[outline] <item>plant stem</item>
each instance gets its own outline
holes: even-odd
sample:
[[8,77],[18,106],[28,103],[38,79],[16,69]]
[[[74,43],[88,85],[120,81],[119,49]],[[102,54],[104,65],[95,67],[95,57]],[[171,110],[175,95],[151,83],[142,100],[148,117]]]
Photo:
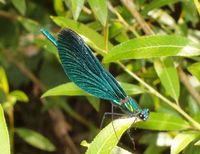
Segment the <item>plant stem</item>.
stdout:
[[9,108],[7,113],[9,118],[10,132],[9,131],[10,136],[10,140],[11,154],[14,154],[14,120],[13,107],[11,107]]
[[200,124],[197,122],[185,112],[178,106],[162,95],[149,85],[144,81],[141,79],[136,75],[126,68],[122,63],[118,62],[118,63],[125,71],[139,82],[145,86],[150,92],[151,93],[159,98],[165,102],[170,106],[177,111],[191,123],[193,127],[199,130],[200,130]]

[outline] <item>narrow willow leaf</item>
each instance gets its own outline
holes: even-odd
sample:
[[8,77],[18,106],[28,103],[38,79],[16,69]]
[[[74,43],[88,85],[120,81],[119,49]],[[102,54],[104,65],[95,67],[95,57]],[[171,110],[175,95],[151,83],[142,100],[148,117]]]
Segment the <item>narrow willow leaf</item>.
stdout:
[[88,0],[88,2],[93,11],[95,15],[101,23],[104,27],[106,24],[107,16],[108,12],[107,7],[107,0]]
[[134,95],[141,94],[147,92],[146,90],[140,87],[133,84],[122,82],[120,82],[120,84],[126,91],[128,95]]
[[151,112],[149,117],[147,121],[143,122],[142,121],[135,124],[134,127],[139,128],[153,130],[164,131],[181,130],[185,130],[191,128],[189,124],[186,121],[179,117],[172,115],[168,114],[160,113]]
[[191,65],[188,67],[188,71],[193,75],[200,81],[200,62],[196,62],[198,63],[195,63]]
[[70,83],[63,84],[55,87],[51,89],[50,89],[43,94],[42,97],[43,99],[43,97],[52,96],[91,96],[91,95],[85,92],[77,86],[72,82],[68,82]]
[[[116,138],[118,137],[120,140],[120,138],[122,135],[135,121],[136,120],[134,116],[133,118],[120,119],[114,120],[112,126],[112,122],[108,125],[102,130],[100,132],[94,139],[91,144],[90,143],[88,150],[87,148],[86,154],[102,153],[103,154],[111,153],[112,149],[116,146],[119,140]],[[114,130],[113,130],[113,125],[114,125],[115,132]],[[115,133],[116,131],[116,135]],[[116,136],[117,135],[117,137]]]
[[8,94],[9,92],[9,87],[6,74],[3,68],[1,66],[0,68],[0,89],[2,89],[4,93]]
[[171,148],[171,154],[177,154],[179,153],[190,143],[197,137],[200,135],[196,133],[181,133],[177,135],[174,139],[171,145],[172,145]]
[[24,0],[11,0],[16,9],[23,15],[25,15],[26,9],[26,1]]
[[177,71],[173,63],[173,61],[171,57],[164,57],[166,58],[162,58],[158,60],[155,60],[154,63],[154,67],[156,71],[156,72],[160,79],[162,84],[164,87],[167,93],[178,102],[178,100],[180,92],[180,87],[179,80],[178,76]]
[[36,132],[32,130],[24,128],[16,128],[16,133],[25,141],[29,144],[39,149],[46,151],[55,151],[55,147],[47,138]]
[[[67,82],[69,83],[62,84],[51,89],[50,89],[43,94],[42,97],[43,99],[43,97],[52,96],[92,96],[81,89],[72,82]],[[127,92],[129,95],[133,95],[140,94],[146,92],[146,91],[138,86],[132,84],[126,83],[121,83],[121,84]]]
[[10,145],[9,136],[7,128],[5,119],[3,109],[1,105],[0,106],[0,153],[3,154],[10,154]]
[[196,56],[200,55],[200,45],[197,43],[185,37],[168,35],[155,35],[153,36],[147,36],[134,39],[124,42],[112,48],[104,58],[103,62],[115,62],[119,60],[132,59],[142,59],[158,57],[175,56],[183,56],[185,57]]
[[167,1],[163,0],[154,0],[152,1],[151,2],[151,3],[146,5],[142,11],[141,13],[144,15],[148,13],[150,11],[156,8],[159,8],[165,5],[176,3],[180,1],[183,1],[181,0],[165,0]]
[[82,7],[83,7],[84,3],[85,0],[71,0],[72,12],[74,19],[77,20],[81,11]]
[[14,92],[13,90],[10,94],[10,95],[15,97],[16,99],[17,100],[23,102],[28,102],[29,100],[28,96],[22,91],[16,90]]
[[[95,46],[95,44],[98,48],[103,49],[105,48],[104,37],[98,33],[94,30],[83,24],[70,19],[69,19],[62,17],[51,17],[54,22],[58,25],[64,28],[64,27],[69,28],[84,36],[88,39],[89,39],[89,42],[86,42],[91,46]],[[109,42],[108,43],[108,47],[111,48],[112,48],[113,45]]]

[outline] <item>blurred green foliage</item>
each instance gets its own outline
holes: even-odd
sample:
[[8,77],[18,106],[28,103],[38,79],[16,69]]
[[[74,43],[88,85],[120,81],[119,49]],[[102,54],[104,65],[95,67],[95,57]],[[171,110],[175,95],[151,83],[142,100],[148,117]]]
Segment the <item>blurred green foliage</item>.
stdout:
[[[198,0],[149,0],[118,0],[48,0],[44,1],[32,0],[0,0],[0,120],[0,153],[8,154],[11,147],[11,153],[51,153],[106,153],[136,153],[155,154],[170,153],[175,154],[181,152],[188,154],[199,153],[200,129],[200,96],[199,91],[200,79],[199,58],[200,52],[199,5]],[[149,119],[145,122],[136,122],[130,118],[120,119],[117,128],[114,133],[111,123],[97,134],[104,112],[110,112],[110,103],[90,96],[68,80],[61,67],[56,48],[39,32],[42,27],[49,29],[55,37],[62,28],[69,28],[79,33],[100,59],[105,67],[117,78],[129,95],[134,97],[141,107],[150,108],[151,112]],[[127,134],[121,135],[131,126],[138,129],[132,131],[136,147],[135,152]],[[64,112],[65,120],[51,115],[55,108]],[[54,123],[61,120],[69,127],[60,127]],[[116,140],[115,132],[122,137],[120,141]],[[69,132],[59,138],[58,133]],[[66,136],[69,142],[63,142]],[[10,138],[8,136],[6,124],[7,124]],[[5,114],[5,119],[2,110],[1,105]]]

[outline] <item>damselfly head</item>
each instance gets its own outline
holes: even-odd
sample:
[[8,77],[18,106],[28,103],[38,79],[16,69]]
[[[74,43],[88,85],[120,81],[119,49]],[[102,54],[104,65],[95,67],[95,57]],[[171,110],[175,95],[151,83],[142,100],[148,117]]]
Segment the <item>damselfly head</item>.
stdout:
[[139,113],[138,115],[141,120],[146,121],[148,119],[149,115],[149,109],[142,109]]

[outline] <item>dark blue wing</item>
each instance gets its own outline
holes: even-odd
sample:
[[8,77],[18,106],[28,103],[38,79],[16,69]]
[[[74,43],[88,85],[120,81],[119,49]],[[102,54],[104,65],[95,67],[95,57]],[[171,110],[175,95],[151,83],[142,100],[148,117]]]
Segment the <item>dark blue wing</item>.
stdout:
[[57,47],[62,64],[63,67],[65,72],[71,81],[72,81],[82,89],[87,92],[97,97],[108,100],[118,102],[120,102],[120,99],[124,99],[127,95],[115,79],[109,72],[105,70],[98,60],[92,53],[91,49],[87,46],[80,36],[71,30],[69,29],[65,29],[60,32],[58,36]]

